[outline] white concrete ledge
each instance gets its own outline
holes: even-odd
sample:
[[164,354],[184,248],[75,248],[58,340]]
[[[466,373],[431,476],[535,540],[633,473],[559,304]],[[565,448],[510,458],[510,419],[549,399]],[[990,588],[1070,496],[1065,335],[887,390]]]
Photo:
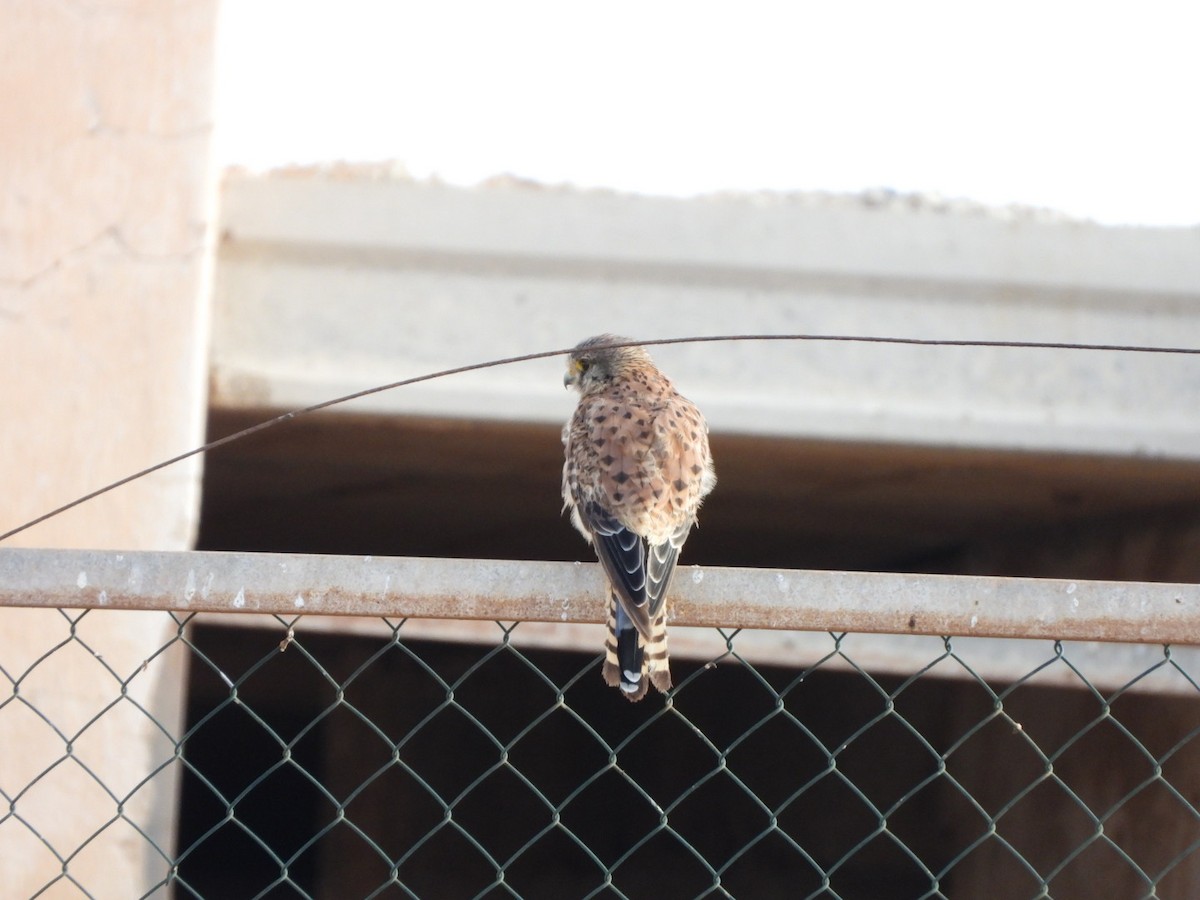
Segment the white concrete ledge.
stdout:
[[[228,178],[223,188],[222,239],[216,269],[211,401],[215,409],[299,408],[363,388],[476,362],[572,345],[588,335],[609,331],[648,339],[692,334],[793,333],[1200,347],[1200,229],[1129,229],[893,204],[876,207],[855,198],[723,196],[685,200],[500,185],[473,189],[310,173],[296,177]],[[1200,357],[1097,352],[803,343],[769,345],[748,343],[657,348],[654,356],[706,413],[713,430],[787,438],[1199,460]],[[374,396],[349,408],[370,413],[556,423],[568,417],[572,400],[561,390],[560,360],[543,360],[423,384]]]
[[[368,616],[587,623],[603,622],[603,586],[598,565],[577,563],[206,552],[126,552],[63,550],[0,549],[0,606],[171,610],[179,612],[270,613],[281,615]],[[681,568],[668,603],[672,625],[835,632],[1050,639],[1200,645],[1200,586],[1179,584],[702,567]]]
[[983,207],[943,206],[900,196],[880,203],[867,196],[817,194],[727,193],[681,199],[559,187],[499,179],[474,189],[353,172],[333,173],[314,169],[260,176],[229,173],[225,180],[223,215],[228,246],[292,248],[291,255],[319,262],[356,256],[366,265],[385,263],[396,253],[410,262],[461,265],[464,257],[483,264],[524,259],[536,267],[581,272],[630,267],[673,281],[691,272],[705,282],[725,278],[760,283],[765,275],[809,279],[832,276],[913,281],[1022,284],[1196,296],[1200,275],[1200,230],[1187,228],[1115,227]]

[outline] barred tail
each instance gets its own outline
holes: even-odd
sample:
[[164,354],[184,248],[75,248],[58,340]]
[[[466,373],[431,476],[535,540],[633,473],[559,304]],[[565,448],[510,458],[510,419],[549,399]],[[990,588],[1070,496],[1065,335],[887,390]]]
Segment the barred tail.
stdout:
[[615,596],[610,594],[608,629],[605,644],[605,661],[603,667],[603,677],[610,686],[619,687],[625,697],[633,703],[645,697],[651,682],[657,690],[665,693],[671,686],[664,610],[651,622],[649,640],[642,636],[621,608]]

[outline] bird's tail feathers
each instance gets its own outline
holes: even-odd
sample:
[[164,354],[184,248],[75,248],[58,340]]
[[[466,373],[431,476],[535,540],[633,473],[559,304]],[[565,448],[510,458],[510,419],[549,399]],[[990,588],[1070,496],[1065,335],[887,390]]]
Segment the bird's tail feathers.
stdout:
[[607,684],[619,688],[626,699],[635,702],[644,698],[651,683],[658,690],[665,693],[671,686],[664,610],[651,623],[649,639],[640,634],[613,595],[610,600],[603,675]]

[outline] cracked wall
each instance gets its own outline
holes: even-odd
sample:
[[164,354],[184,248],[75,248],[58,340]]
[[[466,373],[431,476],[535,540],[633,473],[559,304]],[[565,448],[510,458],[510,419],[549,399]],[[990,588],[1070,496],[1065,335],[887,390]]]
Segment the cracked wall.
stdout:
[[[0,402],[5,426],[0,431],[0,533],[90,491],[202,442],[206,379],[208,221],[212,198],[208,156],[216,0],[141,0],[47,3],[36,0],[0,0],[0,135]],[[93,655],[72,651],[39,658],[67,636],[72,626],[61,614],[8,610],[0,618],[0,654],[17,664],[0,693],[19,700],[0,707],[0,789],[17,814],[0,821],[0,896],[29,896],[50,884],[49,897],[71,892],[59,857],[96,835],[70,864],[71,878],[93,897],[140,896],[165,875],[165,866],[130,829],[142,828],[169,854],[173,840],[176,783],[172,768],[116,806],[96,780],[120,786],[174,752],[131,703],[95,717],[114,696],[114,677],[128,679],[127,696],[169,726],[178,722],[183,668],[168,662],[138,673],[137,663],[165,643],[162,615],[134,615],[82,621]],[[7,540],[9,546],[187,549],[195,539],[200,463],[193,459],[118,490]],[[58,733],[32,713],[33,708],[78,724],[75,733]],[[60,760],[46,772],[30,771],[29,760]]]

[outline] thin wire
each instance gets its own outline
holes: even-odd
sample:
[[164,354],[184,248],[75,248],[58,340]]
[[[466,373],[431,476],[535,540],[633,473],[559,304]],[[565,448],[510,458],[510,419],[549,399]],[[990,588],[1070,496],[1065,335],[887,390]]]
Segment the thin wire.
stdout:
[[[207,452],[301,416],[378,393],[458,374],[569,354],[573,348],[564,348],[503,358],[446,369],[361,390],[285,413],[167,459],[104,486],[45,513],[0,535],[0,543],[26,530],[115,489],[196,455]],[[1200,355],[1200,348],[1138,346],[1134,345],[951,339],[933,339],[875,336],[812,334],[749,334],[741,335],[697,336],[611,342],[610,347],[645,346],[723,342],[801,341],[891,344],[920,346],[973,347]]]

